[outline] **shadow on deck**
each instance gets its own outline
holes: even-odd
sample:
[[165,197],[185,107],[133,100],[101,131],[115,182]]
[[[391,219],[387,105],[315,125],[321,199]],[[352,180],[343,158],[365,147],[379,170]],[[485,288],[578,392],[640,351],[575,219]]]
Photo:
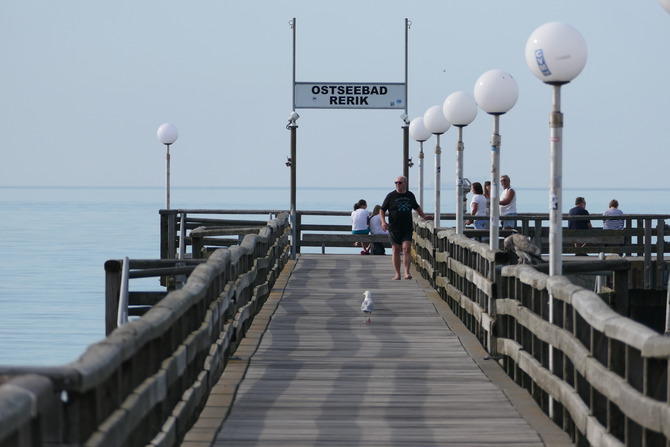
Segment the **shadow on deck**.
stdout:
[[[515,385],[495,361],[486,359],[486,352],[430,285],[414,273],[412,280],[392,281],[391,256],[303,255],[284,269],[263,309],[256,317],[248,333],[229,362],[197,422],[187,435],[181,446],[312,446],[355,445],[360,446],[463,445],[572,446],[568,436],[547,418],[526,391]],[[371,290],[375,304],[371,323],[366,324],[360,308],[364,290]]]

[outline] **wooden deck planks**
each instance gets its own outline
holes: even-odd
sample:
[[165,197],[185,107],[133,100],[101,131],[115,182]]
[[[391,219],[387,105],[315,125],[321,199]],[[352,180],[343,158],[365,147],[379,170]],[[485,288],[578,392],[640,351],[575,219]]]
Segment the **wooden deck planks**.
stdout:
[[[296,265],[281,300],[237,390],[232,408],[212,445],[217,446],[405,446],[543,446],[541,438],[519,414],[502,391],[486,376],[464,349],[459,339],[447,325],[416,280],[393,281],[390,256],[302,255]],[[360,307],[365,289],[372,291],[375,305],[371,323],[365,324]]]

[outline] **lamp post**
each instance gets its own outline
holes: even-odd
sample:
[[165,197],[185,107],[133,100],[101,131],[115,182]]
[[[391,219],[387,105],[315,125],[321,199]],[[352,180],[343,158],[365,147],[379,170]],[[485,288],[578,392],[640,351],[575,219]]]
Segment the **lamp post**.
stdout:
[[423,149],[423,142],[429,139],[432,134],[424,125],[422,117],[416,117],[409,123],[409,134],[414,140],[419,142],[420,146],[418,166],[419,173],[418,186],[418,193],[419,195],[418,200],[419,204],[423,209],[423,192],[424,186],[423,163],[424,156]]
[[462,234],[464,229],[463,190],[463,160],[464,144],[462,140],[463,128],[471,123],[475,118],[477,114],[477,105],[473,97],[467,93],[460,90],[449,95],[445,100],[443,104],[443,112],[448,121],[458,128],[458,138],[456,152],[456,234]]
[[436,136],[435,157],[435,174],[434,179],[435,197],[434,214],[435,228],[440,227],[440,187],[441,159],[440,136],[444,133],[451,127],[451,123],[445,117],[441,106],[436,105],[429,108],[423,115],[423,123],[427,130]]
[[501,140],[499,133],[499,117],[509,111],[515,104],[518,98],[518,87],[516,82],[510,74],[500,69],[493,69],[482,74],[475,83],[474,96],[477,103],[485,112],[493,116],[493,131],[491,139],[491,193],[490,238],[490,249],[494,250],[499,248],[499,179],[500,148]]
[[[537,28],[530,36],[526,44],[525,53],[526,62],[531,72],[543,82],[552,86],[552,110],[550,117],[550,230],[549,238],[550,254],[549,275],[554,276],[562,274],[562,141],[563,115],[560,110],[561,106],[560,88],[564,84],[568,83],[580,73],[585,65],[587,57],[586,43],[580,33],[569,25],[559,22],[549,22]],[[549,324],[554,322],[554,305],[553,294],[549,293],[548,314]],[[549,369],[552,374],[554,370],[553,353],[553,346],[549,344]],[[553,418],[554,412],[553,399],[549,399],[549,416]]]
[[552,86],[552,111],[550,115],[550,224],[549,244],[550,248],[550,263],[549,270],[550,276],[562,275],[562,138],[563,116],[560,110],[561,104],[560,90],[562,85],[568,83],[578,75],[585,66],[587,55],[586,44],[580,33],[569,25],[559,22],[549,22],[536,29],[528,39],[525,50],[525,56],[527,64],[533,74],[545,83]]
[[288,120],[287,129],[290,130],[291,138],[290,146],[291,155],[287,163],[291,170],[291,176],[290,208],[291,230],[292,234],[291,259],[296,259],[297,249],[298,251],[297,234],[297,222],[296,199],[296,186],[297,152],[296,148],[297,142],[297,121],[299,118],[299,114],[294,111],[290,113]]
[[169,147],[178,139],[178,132],[175,126],[169,123],[164,123],[157,129],[157,137],[161,143],[166,146],[166,209],[170,209],[170,156]]

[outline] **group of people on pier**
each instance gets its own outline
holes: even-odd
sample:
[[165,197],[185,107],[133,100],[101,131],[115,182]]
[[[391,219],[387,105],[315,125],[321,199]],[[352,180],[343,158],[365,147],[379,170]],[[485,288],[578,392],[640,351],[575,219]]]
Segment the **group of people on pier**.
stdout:
[[[362,199],[354,204],[352,215],[352,234],[365,235],[388,235],[391,243],[392,251],[392,260],[395,271],[394,280],[411,279],[410,268],[410,254],[413,228],[412,223],[412,211],[416,211],[418,215],[427,220],[432,220],[434,216],[425,214],[412,192],[408,190],[407,177],[400,176],[395,179],[395,190],[388,193],[381,205],[375,205],[371,214],[367,209],[367,201]],[[466,225],[474,224],[474,229],[488,229],[490,225],[489,217],[491,206],[491,181],[485,181],[483,186],[479,181],[472,184],[472,198],[470,202],[470,219],[466,221]],[[514,229],[516,222],[513,216],[517,215],[517,195],[511,184],[511,179],[507,174],[500,177],[502,189],[499,199],[500,221],[502,229]],[[386,254],[382,243],[371,243],[360,241],[361,255]],[[575,204],[568,214],[572,216],[588,215],[585,197],[576,197]],[[568,220],[568,229],[592,229],[590,220]],[[609,208],[602,214],[606,216],[622,216],[617,199],[609,201]],[[603,229],[623,229],[624,221],[617,219],[605,219]],[[388,224],[385,218],[388,212]]]
[[[489,229],[490,223],[488,216],[490,215],[491,201],[490,193],[491,181],[485,181],[484,186],[479,182],[474,182],[472,185],[473,196],[470,202],[470,214],[473,219],[466,221],[466,225],[474,224],[474,229]],[[516,192],[511,186],[511,181],[509,175],[502,175],[500,181],[503,189],[499,199],[499,204],[501,223],[502,227],[506,229],[513,229],[515,225],[515,220],[508,217],[517,215],[516,198]]]
[[[369,234],[378,235],[378,234],[387,235],[389,232],[382,228],[381,219],[379,215],[380,205],[375,205],[371,214],[367,209],[367,203],[365,199],[361,199],[354,204],[354,210],[351,215],[352,219],[352,234],[365,235]],[[379,243],[368,243],[364,241],[360,243],[362,250],[359,254],[364,255],[381,255],[385,254],[385,250],[383,244]],[[356,247],[360,244],[356,242]]]
[[[473,219],[466,221],[466,225],[474,224],[475,229],[488,229],[490,224],[488,217],[490,213],[490,181],[486,181],[483,188],[480,182],[473,182],[472,187],[473,196],[470,202],[470,215]],[[514,229],[516,221],[508,217],[517,214],[516,201],[516,192],[511,186],[511,181],[508,175],[503,175],[500,180],[503,189],[499,200],[501,225],[503,229]],[[590,215],[586,208],[586,199],[580,196],[576,198],[574,207],[570,209],[568,215],[574,216],[581,215]],[[619,202],[613,198],[609,203],[608,209],[604,212],[602,216],[620,216],[624,214],[619,208]],[[568,220],[568,229],[588,229],[592,228],[591,220]],[[604,219],[603,228],[616,230],[624,228],[624,221],[619,219]]]
[[[400,280],[403,275],[406,280],[412,279],[410,272],[411,259],[410,255],[413,229],[412,211],[416,211],[418,215],[427,220],[432,220],[433,216],[425,214],[412,192],[408,190],[407,177],[400,176],[395,179],[395,190],[388,193],[381,205],[375,205],[371,215],[367,210],[367,202],[362,199],[355,203],[352,215],[352,234],[385,234],[389,236],[392,249],[392,260],[395,271],[394,280]],[[375,247],[375,243],[369,244],[361,241],[362,255],[373,254],[384,254],[382,243],[381,251]],[[402,276],[401,273],[401,256],[402,260]],[[388,223],[386,217],[388,211]]]
[[[572,216],[583,215],[591,215],[586,209],[586,199],[580,196],[575,199],[575,206],[569,210],[568,214]],[[624,221],[620,219],[605,219],[603,223],[603,229],[614,230],[620,230],[624,228]],[[603,216],[623,216],[623,211],[618,208],[619,204],[616,199],[612,199],[609,203],[609,207],[603,214]],[[593,224],[588,220],[570,220],[568,223],[568,229],[591,229]]]

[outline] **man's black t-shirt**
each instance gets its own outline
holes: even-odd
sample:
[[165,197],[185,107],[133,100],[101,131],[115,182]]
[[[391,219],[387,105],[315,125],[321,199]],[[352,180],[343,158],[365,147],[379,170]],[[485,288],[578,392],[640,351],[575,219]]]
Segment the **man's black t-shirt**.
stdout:
[[386,197],[381,207],[384,212],[389,211],[389,229],[393,232],[406,232],[412,230],[412,211],[417,209],[419,205],[413,193],[409,191],[402,193],[395,191],[391,191]]
[[[568,220],[568,229],[577,229],[579,230],[584,229],[588,229],[589,220]],[[589,213],[584,207],[576,206],[569,210],[569,215],[589,215]]]

